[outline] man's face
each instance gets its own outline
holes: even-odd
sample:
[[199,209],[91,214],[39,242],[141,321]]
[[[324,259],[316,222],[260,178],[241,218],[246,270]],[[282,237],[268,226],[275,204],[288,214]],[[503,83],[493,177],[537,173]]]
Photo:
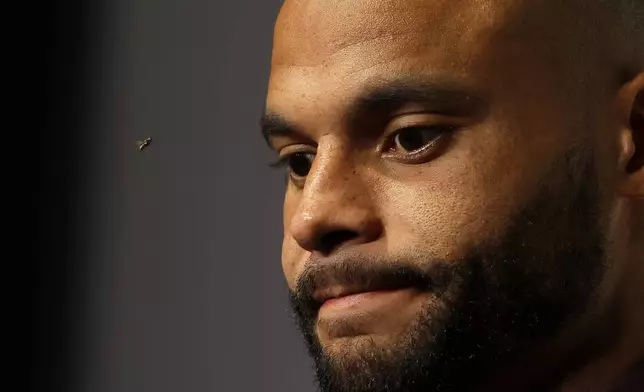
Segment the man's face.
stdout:
[[592,130],[607,125],[599,114],[604,80],[597,80],[592,100],[584,89],[583,76],[570,71],[568,44],[555,29],[540,24],[542,9],[523,1],[447,0],[318,1],[299,0],[285,3],[277,23],[264,130],[288,170],[289,180],[285,196],[282,264],[297,319],[315,363],[322,391],[423,391],[456,389],[479,382],[481,374],[523,355],[542,342],[551,341],[584,317],[606,293],[609,267],[604,256],[610,190],[603,188],[612,181],[603,163],[610,154]]

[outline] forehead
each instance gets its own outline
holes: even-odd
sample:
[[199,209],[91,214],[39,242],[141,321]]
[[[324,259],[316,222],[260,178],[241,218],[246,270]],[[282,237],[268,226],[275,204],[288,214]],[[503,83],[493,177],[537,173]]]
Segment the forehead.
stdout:
[[[280,13],[276,25],[267,104],[272,111],[285,112],[301,109],[306,104],[308,109],[331,110],[344,104],[346,100],[376,79],[385,79],[398,75],[422,75],[437,79],[457,80],[463,84],[473,83],[494,85],[500,78],[511,85],[513,69],[517,80],[530,71],[540,72],[534,62],[527,59],[526,54],[539,57],[542,64],[556,51],[552,45],[546,53],[538,54],[530,45],[530,39],[544,40],[549,32],[543,30],[534,35],[530,22],[542,7],[531,6],[547,2],[532,0],[351,0],[336,1],[306,0],[287,0]],[[524,12],[529,2],[531,12]]]
[[348,56],[352,57],[361,52],[369,52],[372,46],[381,47],[383,52],[389,52],[404,43],[410,45],[409,49],[419,49],[423,46],[443,46],[456,42],[479,41],[481,33],[502,22],[512,2],[493,0],[356,0],[331,1],[309,0],[290,0],[285,3],[278,18],[275,31],[275,47],[273,55],[273,65],[318,66],[340,61]]

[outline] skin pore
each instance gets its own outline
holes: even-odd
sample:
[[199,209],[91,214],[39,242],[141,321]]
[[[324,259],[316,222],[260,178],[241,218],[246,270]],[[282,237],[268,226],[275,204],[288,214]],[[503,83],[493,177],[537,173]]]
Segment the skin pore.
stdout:
[[282,264],[297,322],[316,365],[317,378],[322,392],[509,390],[608,391],[644,354],[644,323],[640,309],[644,294],[644,168],[644,59],[622,38],[626,33],[608,28],[598,2],[523,0],[348,0],[340,1],[286,0],[277,21],[263,133],[289,175],[284,204]]

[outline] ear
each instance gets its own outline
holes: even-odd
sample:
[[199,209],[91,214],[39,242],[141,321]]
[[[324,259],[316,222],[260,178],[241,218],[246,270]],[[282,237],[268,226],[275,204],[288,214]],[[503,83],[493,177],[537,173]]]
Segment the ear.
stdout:
[[619,191],[622,196],[644,200],[644,70],[620,89],[618,96],[619,114],[623,125],[620,137],[620,167],[624,175],[620,183]]

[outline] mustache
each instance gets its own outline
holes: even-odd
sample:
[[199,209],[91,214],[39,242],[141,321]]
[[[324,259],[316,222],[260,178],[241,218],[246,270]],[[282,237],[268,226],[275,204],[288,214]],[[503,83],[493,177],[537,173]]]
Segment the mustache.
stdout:
[[310,256],[296,282],[295,289],[291,293],[293,299],[309,308],[317,308],[321,307],[326,297],[332,297],[329,293],[338,291],[345,295],[362,292],[411,288],[426,292],[440,292],[446,289],[459,274],[459,263],[451,263],[441,260],[435,260],[429,263],[424,257],[421,261],[416,257],[384,257],[380,255],[372,255],[353,253],[339,253],[330,257]]

